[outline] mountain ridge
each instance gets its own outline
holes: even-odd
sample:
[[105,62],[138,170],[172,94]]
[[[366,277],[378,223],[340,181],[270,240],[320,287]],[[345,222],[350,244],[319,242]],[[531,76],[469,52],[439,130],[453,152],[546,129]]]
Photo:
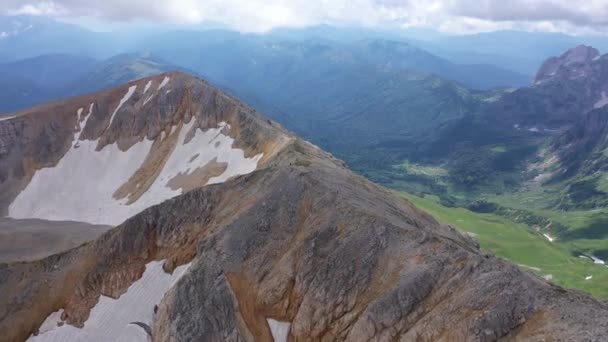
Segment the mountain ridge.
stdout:
[[[566,338],[591,339],[608,334],[607,304],[575,291],[565,290],[480,250],[476,241],[437,221],[413,205],[348,170],[344,163],[313,145],[284,131],[281,127],[204,82],[177,72],[128,83],[118,88],[63,102],[64,110],[48,111],[62,106],[61,101],[0,122],[0,132],[41,112],[38,118],[66,120],[63,140],[41,133],[37,139],[67,143],[70,150],[82,151],[87,141],[97,142],[89,154],[101,153],[115,143],[126,153],[148,138],[171,135],[166,125],[194,125],[184,136],[184,146],[206,132],[233,137],[232,148],[240,148],[251,156],[264,150],[263,160],[252,170],[211,185],[198,180],[175,197],[154,204],[131,216],[93,242],[34,262],[0,263],[0,294],[0,328],[7,332],[0,340],[79,340],[111,339],[180,341],[195,339],[276,341],[278,334],[294,339],[359,340],[362,336],[371,339],[473,340]],[[0,160],[13,160],[14,165],[31,157],[17,153],[0,133]],[[47,183],[58,182],[47,171],[61,166],[61,161],[36,170]],[[143,110],[148,81],[155,97],[155,111]],[[92,99],[96,98],[90,118],[81,116]],[[141,130],[131,128],[140,116],[144,122]],[[195,150],[179,156],[187,164]],[[40,207],[52,207],[56,201],[45,201]],[[27,146],[16,137],[13,146]],[[114,155],[108,160],[116,165],[119,159]],[[55,151],[65,159],[66,151]],[[171,155],[181,148],[177,143]]]

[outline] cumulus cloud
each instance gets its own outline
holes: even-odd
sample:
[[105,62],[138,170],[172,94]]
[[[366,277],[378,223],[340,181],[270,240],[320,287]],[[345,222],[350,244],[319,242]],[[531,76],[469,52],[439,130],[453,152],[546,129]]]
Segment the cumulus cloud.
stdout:
[[377,26],[388,25],[413,26],[426,26],[452,32],[490,30],[500,28],[523,27],[542,28],[593,29],[604,30],[608,25],[608,0],[586,0],[582,2],[566,0],[358,0],[150,0],[3,0],[0,4],[0,14],[30,14],[69,18],[92,18],[109,21],[127,22],[134,20],[146,20],[158,22],[187,23],[197,23],[205,21],[221,22],[242,31],[264,31],[279,27],[298,27],[321,24]]

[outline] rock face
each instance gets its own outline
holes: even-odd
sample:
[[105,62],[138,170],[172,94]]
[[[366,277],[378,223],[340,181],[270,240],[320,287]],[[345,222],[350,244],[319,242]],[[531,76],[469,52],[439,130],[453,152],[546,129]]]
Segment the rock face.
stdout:
[[560,156],[560,161],[562,165],[562,172],[558,175],[563,178],[571,177],[578,174],[583,175],[591,175],[598,172],[604,172],[608,170],[608,157],[605,153],[608,148],[608,107],[598,109],[594,110],[581,117],[572,127],[555,139],[551,146],[552,150]]
[[[141,211],[93,242],[35,262],[0,264],[0,341],[22,341],[32,334],[31,340],[44,341],[94,340],[105,330],[118,340],[143,341],[150,337],[155,341],[366,341],[492,341],[496,340],[559,341],[596,341],[608,335],[608,305],[581,293],[565,290],[527,273],[506,262],[479,251],[476,242],[443,225],[404,200],[349,171],[342,162],[314,146],[287,133],[270,121],[264,120],[229,97],[221,106],[203,96],[191,102],[193,106],[203,104],[195,116],[197,123],[211,122],[209,128],[225,121],[237,145],[251,155],[265,151],[255,171],[211,185],[201,182],[182,194]],[[91,134],[101,145],[123,140],[127,147],[136,140],[125,133]],[[208,111],[213,108],[244,108],[238,116],[231,111]],[[15,137],[15,145],[26,143]],[[175,105],[168,101],[158,107]],[[154,109],[147,112],[154,119]]]
[[600,59],[601,57],[598,50],[588,46],[581,45],[567,51],[559,57],[552,57],[545,61],[539,70],[535,78],[535,84],[540,84],[551,79],[560,77],[564,78],[573,79],[583,77],[589,77],[589,73],[592,69],[592,64]]
[[586,113],[594,109],[602,107],[608,104],[608,54],[600,56],[598,51],[592,47],[578,46],[557,57],[551,57],[542,65],[537,74],[532,87],[522,88],[504,96],[486,110],[496,121],[505,123],[507,127],[544,132],[548,134],[557,130],[562,130],[570,126]]

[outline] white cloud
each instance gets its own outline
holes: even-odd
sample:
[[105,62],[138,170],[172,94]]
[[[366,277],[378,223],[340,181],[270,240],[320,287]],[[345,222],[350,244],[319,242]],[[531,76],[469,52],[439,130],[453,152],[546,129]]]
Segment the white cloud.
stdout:
[[20,6],[13,7],[9,8],[6,12],[10,15],[24,15],[47,16],[55,16],[59,15],[64,12],[62,6],[57,4],[52,1],[40,1],[42,2],[27,3]]
[[139,0],[3,0],[0,6],[0,12],[14,14],[31,14],[70,18],[94,18],[98,20],[125,22],[136,20],[145,20],[176,23],[196,23],[206,21],[221,22],[242,31],[264,31],[278,27],[298,27],[320,24],[379,26],[385,25],[426,26],[449,32],[466,32],[521,27],[537,30],[547,29],[578,32],[593,30],[605,31],[608,26],[608,0],[588,0],[582,1],[559,0],[349,0]]

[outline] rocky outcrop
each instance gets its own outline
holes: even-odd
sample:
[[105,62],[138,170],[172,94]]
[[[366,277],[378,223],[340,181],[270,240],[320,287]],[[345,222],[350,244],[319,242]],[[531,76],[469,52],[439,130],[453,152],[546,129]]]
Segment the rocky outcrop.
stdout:
[[553,152],[559,156],[560,163],[562,164],[561,172],[557,175],[561,178],[568,178],[578,174],[583,175],[588,175],[608,170],[608,157],[604,154],[608,146],[608,107],[592,111],[583,116],[569,129],[555,139],[551,145]]
[[552,57],[543,63],[536,76],[532,87],[522,88],[503,96],[497,101],[484,110],[493,121],[505,124],[505,128],[512,128],[550,135],[568,128],[581,116],[590,111],[608,104],[608,55],[601,56],[596,49],[586,46],[579,46],[567,51],[559,57]]
[[573,79],[585,77],[589,77],[592,70],[592,64],[600,59],[601,57],[598,50],[588,46],[581,45],[567,51],[559,57],[552,57],[545,61],[537,73],[534,83],[537,85],[550,80],[560,78]]

